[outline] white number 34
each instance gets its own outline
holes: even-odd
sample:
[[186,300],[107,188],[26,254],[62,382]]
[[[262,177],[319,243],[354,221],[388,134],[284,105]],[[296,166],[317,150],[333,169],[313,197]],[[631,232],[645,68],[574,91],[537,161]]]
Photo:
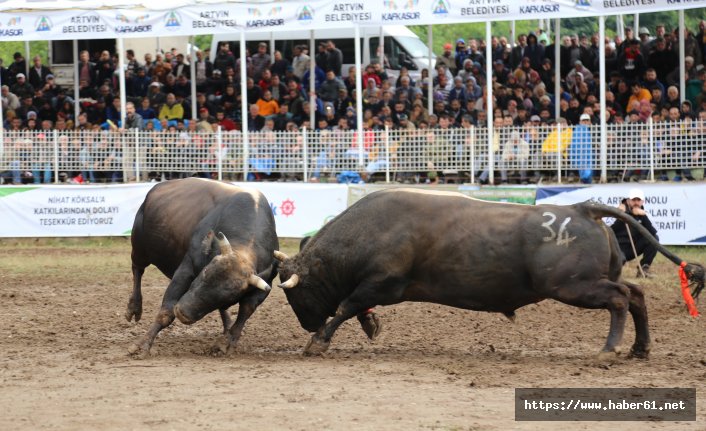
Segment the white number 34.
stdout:
[[551,212],[544,212],[543,215],[545,217],[549,217],[549,220],[542,224],[541,226],[545,228],[550,232],[549,236],[544,237],[543,240],[544,242],[548,242],[556,240],[556,245],[564,245],[568,247],[569,243],[576,239],[576,237],[569,236],[567,230],[567,226],[571,220],[571,217],[567,217],[560,225],[558,233],[554,230],[552,226],[556,220],[556,215]]

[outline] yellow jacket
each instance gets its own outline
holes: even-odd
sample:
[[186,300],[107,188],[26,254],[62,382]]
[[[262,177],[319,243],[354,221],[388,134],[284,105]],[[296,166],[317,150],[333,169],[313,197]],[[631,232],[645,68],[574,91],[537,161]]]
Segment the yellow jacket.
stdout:
[[542,144],[542,153],[547,154],[556,153],[557,151],[561,151],[562,155],[566,156],[572,137],[572,129],[568,126],[562,126],[560,134],[558,128],[554,129],[547,137]]
[[184,111],[183,106],[179,103],[175,103],[171,108],[165,103],[160,110],[158,117],[161,120],[176,120],[184,118]]

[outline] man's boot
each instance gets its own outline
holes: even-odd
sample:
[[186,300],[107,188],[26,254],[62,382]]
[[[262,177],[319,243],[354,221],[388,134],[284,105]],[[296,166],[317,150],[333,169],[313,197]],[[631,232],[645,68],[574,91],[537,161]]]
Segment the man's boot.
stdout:
[[650,265],[644,264],[643,264],[640,270],[639,266],[638,268],[636,276],[637,277],[639,278],[644,276],[646,278],[652,278],[655,276],[651,273],[650,269]]

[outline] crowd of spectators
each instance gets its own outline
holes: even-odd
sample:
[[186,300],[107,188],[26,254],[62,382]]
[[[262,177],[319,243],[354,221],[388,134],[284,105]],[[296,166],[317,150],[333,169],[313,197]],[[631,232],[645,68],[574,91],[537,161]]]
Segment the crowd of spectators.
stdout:
[[[554,44],[542,30],[520,35],[512,46],[505,37],[491,37],[491,58],[486,58],[485,40],[463,39],[445,43],[433,70],[423,70],[416,81],[403,66],[396,78],[389,78],[382,60],[364,66],[362,74],[363,130],[382,130],[386,125],[394,129],[415,129],[468,126],[487,127],[486,62],[492,62],[493,116],[504,125],[518,129],[532,124],[576,126],[600,123],[599,91],[606,90],[607,109],[603,114],[609,124],[706,118],[706,21],[701,21],[697,33],[657,25],[653,30],[643,27],[636,33],[628,27],[623,38],[605,39],[607,81],[603,87],[599,81],[599,35],[563,35],[557,65]],[[332,41],[320,43],[317,54],[308,53],[308,46],[295,46],[290,59],[275,50],[272,57],[267,43],[259,43],[255,52],[236,59],[228,43],[222,44],[216,53],[197,51],[193,60],[174,49],[138,60],[130,49],[126,54],[126,121],[122,125],[116,53],[82,51],[75,70],[79,79],[79,97],[56,84],[51,70],[35,55],[27,76],[24,56],[17,52],[11,65],[0,65],[4,130],[130,129],[211,132],[215,130],[294,131],[303,127],[319,130],[356,130],[355,67],[343,70],[343,55]],[[241,95],[240,62],[246,61],[247,91]],[[678,64],[679,38],[685,37],[686,58],[684,64]],[[309,89],[310,54],[315,57],[315,88]],[[681,103],[679,84],[682,74],[686,81],[685,101]],[[560,93],[555,94],[555,67],[561,72]],[[433,110],[427,111],[429,88],[432,85]],[[191,98],[191,81],[196,81],[196,101]],[[242,97],[246,97],[248,112],[241,112]],[[191,118],[192,104],[196,105],[197,118]],[[76,119],[74,104],[78,103],[81,111]],[[190,60],[194,62],[195,76],[191,76]],[[559,105],[559,118],[555,117],[555,105]]]

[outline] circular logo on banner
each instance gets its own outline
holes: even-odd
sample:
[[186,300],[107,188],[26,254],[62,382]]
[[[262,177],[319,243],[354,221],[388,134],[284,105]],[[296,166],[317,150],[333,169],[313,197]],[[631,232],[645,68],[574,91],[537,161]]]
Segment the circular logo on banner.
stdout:
[[280,206],[281,211],[282,215],[283,215],[287,217],[292,216],[296,208],[293,201],[291,199],[287,199],[282,202]]

